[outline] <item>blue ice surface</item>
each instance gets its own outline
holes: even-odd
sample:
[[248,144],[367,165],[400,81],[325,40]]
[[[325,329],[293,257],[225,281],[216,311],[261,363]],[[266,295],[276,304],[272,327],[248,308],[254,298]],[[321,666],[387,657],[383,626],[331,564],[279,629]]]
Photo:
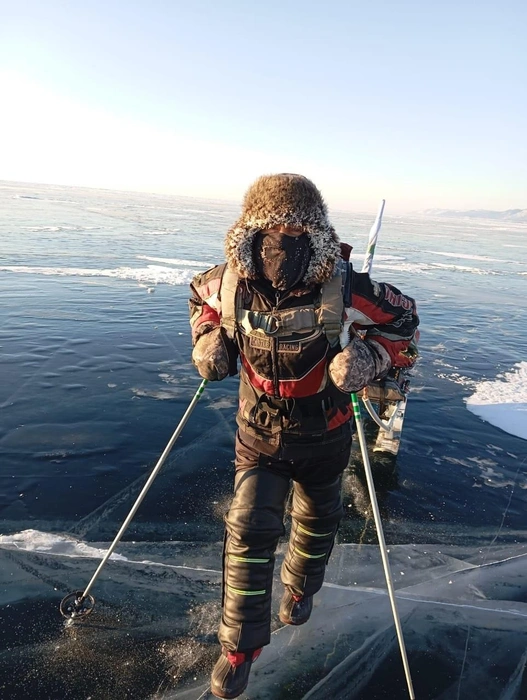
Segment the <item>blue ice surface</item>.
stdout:
[[[97,597],[106,602],[107,630],[91,629],[84,656],[96,665],[106,659],[107,678],[80,670],[65,679],[45,664],[31,677],[31,657],[58,631],[54,599],[87,582],[95,559],[63,569],[64,555],[34,553],[28,543],[44,535],[69,535],[79,548],[111,541],[198,386],[199,378],[191,364],[187,301],[191,275],[223,260],[223,236],[238,214],[239,205],[186,198],[0,182],[0,197],[5,215],[0,222],[0,353],[0,504],[4,537],[32,530],[24,545],[3,547],[2,614],[11,631],[4,644],[3,670],[10,679],[9,697],[54,697],[83,685],[96,697],[130,683],[137,698],[182,685],[193,694],[192,677],[202,682],[216,649],[213,636],[218,614],[219,586],[215,573],[186,586],[175,576],[183,593],[173,601],[170,585],[164,586],[161,565],[180,560],[175,541],[184,549],[184,566],[219,570],[223,517],[231,493],[236,378],[209,386],[134,520],[120,548],[139,543],[154,569],[120,562],[121,574],[110,567],[97,586]],[[452,688],[470,677],[461,650],[477,644],[505,644],[509,622],[525,614],[525,582],[520,570],[507,562],[523,556],[526,542],[527,443],[469,412],[465,402],[483,382],[491,382],[527,359],[527,312],[523,303],[527,270],[526,225],[491,221],[389,216],[389,201],[374,261],[373,278],[393,284],[417,299],[421,322],[420,359],[414,373],[401,448],[397,459],[378,455],[371,457],[386,539],[399,557],[412,557],[397,585],[405,588],[408,575],[432,600],[453,601],[452,585],[430,577],[442,556],[461,575],[478,606],[475,618],[457,617],[448,605],[442,611],[444,626],[434,638],[437,619],[419,604],[408,613],[411,655],[423,670],[430,661],[422,651],[437,641],[451,685],[426,691],[430,697],[454,697]],[[345,516],[339,535],[341,545],[357,553],[351,571],[368,572],[361,587],[382,590],[382,580],[360,553],[377,543],[359,451],[355,450],[344,480]],[[519,635],[512,641],[508,670],[495,670],[496,685],[474,678],[467,687],[481,698],[523,692]],[[331,216],[341,239],[354,244],[354,265],[360,267],[372,216],[334,212]],[[365,639],[383,629],[390,640],[385,677],[393,679],[399,670],[387,608],[383,628],[354,618],[339,664],[361,646],[352,629],[355,623]],[[312,631],[328,616],[327,638],[333,640],[349,633],[330,620],[333,593],[325,587]],[[287,630],[275,633],[267,659],[282,649],[275,640],[288,638],[283,650],[297,643]],[[490,561],[510,578],[509,587],[492,585]],[[183,623],[194,616],[214,622],[195,634]],[[345,584],[343,605],[357,608],[351,579]],[[491,620],[479,608],[488,598],[500,614]],[[179,649],[188,662],[173,676],[169,674]],[[287,668],[309,652],[301,638]],[[161,609],[174,621],[172,627],[154,623]],[[113,589],[112,576],[122,582],[123,600]],[[448,657],[445,640],[455,636],[455,651]],[[299,686],[290,697],[308,697],[309,689]],[[388,691],[389,681],[375,689],[375,699]],[[142,675],[122,666],[131,657]],[[338,565],[335,551],[336,580],[347,568]],[[512,595],[514,614],[503,612]],[[477,583],[469,579],[470,568],[477,567]],[[137,642],[132,652],[125,633]],[[181,645],[169,645],[171,634]]]

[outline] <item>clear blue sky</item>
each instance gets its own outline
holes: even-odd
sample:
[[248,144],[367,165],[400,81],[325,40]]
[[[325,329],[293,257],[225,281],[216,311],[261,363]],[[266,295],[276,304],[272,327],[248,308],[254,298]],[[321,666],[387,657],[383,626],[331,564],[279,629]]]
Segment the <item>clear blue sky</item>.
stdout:
[[359,0],[315,2],[308,0],[186,0],[126,0],[116,1],[1,0],[0,53],[0,178],[168,192],[238,199],[254,177],[265,172],[298,171],[314,179],[332,207],[373,211],[381,197],[387,198],[390,212],[430,208],[527,208],[527,0]]

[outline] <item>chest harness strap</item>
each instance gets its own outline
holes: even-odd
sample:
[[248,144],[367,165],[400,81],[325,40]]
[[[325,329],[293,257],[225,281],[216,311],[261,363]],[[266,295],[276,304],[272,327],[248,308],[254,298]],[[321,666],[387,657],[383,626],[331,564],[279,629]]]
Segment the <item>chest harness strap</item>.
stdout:
[[345,261],[339,261],[335,268],[335,274],[331,279],[322,285],[321,292],[314,304],[282,310],[264,311],[251,311],[243,308],[242,295],[239,289],[239,276],[231,267],[226,267],[222,277],[221,288],[221,306],[222,326],[232,340],[238,327],[247,335],[286,336],[296,333],[309,332],[321,326],[331,347],[335,347],[339,342],[339,336],[343,328],[344,306],[344,291],[349,268]]

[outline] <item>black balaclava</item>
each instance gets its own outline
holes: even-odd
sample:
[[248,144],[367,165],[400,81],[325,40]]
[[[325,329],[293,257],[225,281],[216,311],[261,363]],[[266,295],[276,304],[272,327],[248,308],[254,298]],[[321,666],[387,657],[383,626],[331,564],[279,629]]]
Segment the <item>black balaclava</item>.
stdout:
[[280,233],[259,232],[255,237],[254,250],[254,263],[259,276],[269,281],[276,290],[287,291],[303,280],[309,265],[311,253],[308,235],[304,234],[295,237]]

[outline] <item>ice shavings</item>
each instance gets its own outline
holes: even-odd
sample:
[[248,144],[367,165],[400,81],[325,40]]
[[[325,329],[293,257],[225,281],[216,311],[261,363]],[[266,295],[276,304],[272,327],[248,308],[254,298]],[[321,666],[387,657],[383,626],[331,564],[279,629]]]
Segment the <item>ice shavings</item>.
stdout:
[[476,390],[471,396],[465,399],[468,409],[483,420],[503,430],[508,433],[527,440],[527,362],[523,361],[514,365],[513,370],[497,377],[496,380],[483,382],[476,384]]

